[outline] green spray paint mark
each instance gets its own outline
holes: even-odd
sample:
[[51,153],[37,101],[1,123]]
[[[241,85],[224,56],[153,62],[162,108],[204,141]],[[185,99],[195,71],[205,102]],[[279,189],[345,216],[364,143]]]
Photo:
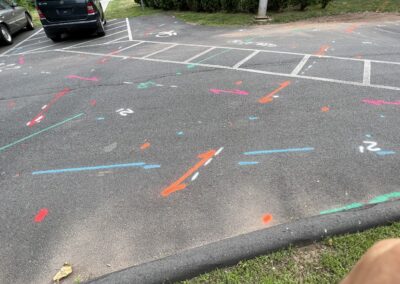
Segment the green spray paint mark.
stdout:
[[353,203],[351,204],[350,204],[340,208],[338,208],[322,211],[320,213],[321,215],[333,213],[344,211],[356,208],[362,207],[365,204],[359,203]]
[[200,61],[195,63],[189,64],[187,66],[188,69],[192,69],[196,67],[197,65],[202,63],[208,60],[218,56],[220,55],[231,51],[231,49],[227,49],[223,51],[206,58]]
[[[376,197],[372,199],[367,203],[369,204],[373,204],[382,203],[395,198],[400,198],[400,192],[391,192],[393,193],[384,194]],[[367,205],[363,203],[353,203],[343,207],[322,211],[320,213],[321,215],[326,214],[334,213],[348,210],[364,206],[365,205]]]
[[391,199],[396,198],[400,198],[400,192],[392,192],[392,193],[381,195],[376,197],[372,199],[367,203],[372,204],[373,204],[385,202]]
[[157,84],[151,81],[147,81],[149,82],[145,82],[138,84],[137,88],[140,89],[146,89],[152,86],[154,86]]
[[83,113],[79,113],[81,114],[76,115],[65,120],[48,127],[36,132],[18,140],[11,143],[7,145],[0,147],[0,152],[6,149],[15,145],[31,138],[43,132],[45,132],[51,129],[59,126],[67,122],[77,118],[85,114]]

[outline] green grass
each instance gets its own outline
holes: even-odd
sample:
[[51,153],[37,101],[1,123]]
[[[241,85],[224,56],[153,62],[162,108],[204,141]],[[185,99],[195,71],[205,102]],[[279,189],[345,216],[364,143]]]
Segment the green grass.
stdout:
[[290,248],[250,260],[241,262],[235,266],[224,269],[219,269],[207,274],[202,275],[194,279],[182,282],[186,284],[205,283],[269,283],[273,284],[278,283],[338,283],[350,271],[352,267],[365,252],[370,247],[377,241],[382,239],[400,237],[400,223],[395,223],[389,226],[384,226],[372,229],[359,233],[334,237],[307,247],[299,248],[290,247]]
[[233,14],[231,13],[222,13],[224,12],[216,13],[209,13],[187,12],[172,12],[176,17],[186,22],[203,25],[218,26],[230,26],[249,25],[254,23],[254,15],[250,14],[238,13]]
[[145,8],[144,10],[132,0],[111,0],[106,10],[106,18],[108,19],[132,17],[142,16],[155,14],[159,12],[158,10],[155,10],[151,8]]
[[299,11],[293,8],[287,8],[284,12],[280,13],[269,13],[273,20],[272,22],[275,23],[291,22],[313,18],[325,16],[329,16],[345,14],[349,13],[372,12],[400,12],[400,0],[335,0],[330,2],[326,9],[321,9],[319,5],[314,5],[310,6],[304,11]]

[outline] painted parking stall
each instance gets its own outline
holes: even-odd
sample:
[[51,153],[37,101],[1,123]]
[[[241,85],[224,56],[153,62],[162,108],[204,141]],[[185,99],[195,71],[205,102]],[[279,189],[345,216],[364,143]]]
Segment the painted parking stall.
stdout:
[[[378,56],[380,38],[387,39],[389,33],[379,34],[372,44],[363,44],[362,35],[378,31],[375,26],[339,25],[334,31],[304,27],[300,32],[290,28],[285,42],[279,34],[254,35],[244,29],[223,29],[186,25],[171,17],[154,16],[141,19],[120,19],[108,21],[106,37],[73,38],[54,44],[39,30],[0,56],[1,95],[0,106],[0,180],[3,204],[0,210],[5,219],[0,234],[6,245],[0,248],[5,260],[0,266],[0,283],[45,283],[54,275],[54,268],[65,262],[71,263],[75,273],[81,275],[84,280],[226,238],[308,217],[365,208],[375,204],[398,199],[399,124],[400,86],[396,77],[399,61]],[[393,31],[397,26],[393,23],[384,28]],[[351,48],[347,51],[342,43],[346,40]],[[365,51],[377,51],[369,56]]]

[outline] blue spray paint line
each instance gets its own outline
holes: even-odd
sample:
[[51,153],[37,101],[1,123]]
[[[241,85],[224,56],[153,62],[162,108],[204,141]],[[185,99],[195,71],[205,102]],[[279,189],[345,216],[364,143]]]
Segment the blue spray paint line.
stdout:
[[391,193],[390,193],[378,196],[372,199],[367,203],[372,204],[373,204],[385,202],[395,198],[400,198],[400,192],[393,192]]
[[95,166],[85,167],[71,168],[61,169],[38,171],[32,172],[32,175],[49,174],[55,174],[69,172],[90,171],[97,170],[110,169],[117,168],[138,167],[143,167],[147,164],[143,162],[139,162],[137,163],[120,164],[108,165]]
[[397,152],[392,151],[388,151],[382,150],[381,151],[377,151],[376,154],[382,156],[395,154]]
[[11,143],[7,145],[0,147],[0,152],[6,149],[15,145],[31,138],[39,134],[47,131],[51,129],[59,126],[65,123],[84,115],[84,113],[81,113],[79,114],[64,120],[60,122],[48,127],[36,132],[18,140]]
[[245,162],[247,161],[241,161],[243,162],[239,162],[237,163],[241,166],[254,165],[259,164],[259,162],[255,161],[251,161]]
[[320,213],[321,215],[335,213],[352,209],[361,207],[365,204],[361,203],[354,203],[350,204],[340,208],[338,208],[322,211]]
[[245,152],[242,154],[247,155],[254,155],[271,154],[280,153],[299,152],[307,152],[312,151],[315,149],[311,147],[307,147],[305,148],[295,148],[283,149],[265,150],[257,151]]
[[180,132],[176,132],[176,134],[179,136],[181,136],[185,133],[182,131],[178,131]]
[[231,49],[227,49],[223,51],[206,58],[202,60],[195,63],[188,64],[187,67],[189,69],[191,69],[195,67],[199,64],[204,62],[208,60],[218,56],[220,55],[231,51]]
[[249,120],[258,120],[259,118],[255,116],[251,116],[250,115]]
[[97,120],[104,120],[104,117],[99,117],[97,118],[95,119]]
[[146,165],[142,167],[145,169],[152,169],[159,168],[162,166],[160,165]]

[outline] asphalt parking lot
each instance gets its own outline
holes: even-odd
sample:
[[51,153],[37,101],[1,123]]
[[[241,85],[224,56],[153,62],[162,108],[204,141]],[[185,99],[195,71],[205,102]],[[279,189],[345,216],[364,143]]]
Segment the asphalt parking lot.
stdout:
[[41,29],[19,34],[13,47],[0,47],[0,197],[1,283],[48,283],[64,262],[73,263],[74,275],[81,275],[85,280],[211,242],[306,217],[359,207],[400,197],[399,157],[400,59],[400,18],[386,22],[297,24],[238,28],[217,28],[189,25],[165,15],[108,21],[106,37],[69,38],[57,44],[48,40]]

